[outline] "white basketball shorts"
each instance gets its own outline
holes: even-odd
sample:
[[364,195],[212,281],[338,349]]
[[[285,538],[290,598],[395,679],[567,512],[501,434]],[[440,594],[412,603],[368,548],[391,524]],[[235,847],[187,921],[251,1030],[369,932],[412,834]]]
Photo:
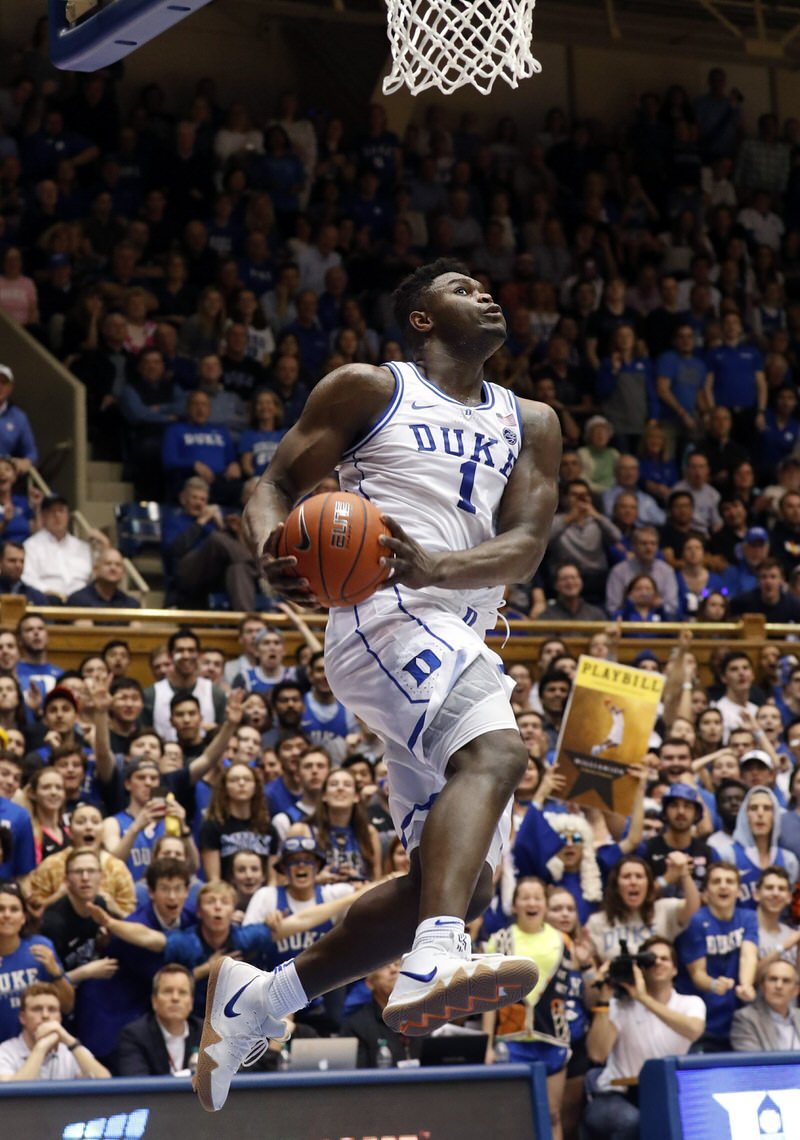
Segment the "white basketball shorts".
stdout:
[[[357,607],[332,610],[325,642],[326,673],[334,695],[385,740],[390,796],[390,809],[397,833],[409,852],[418,846],[426,817],[446,782],[445,773],[450,757],[460,748],[487,732],[517,728],[509,697],[514,682],[504,675],[502,659],[483,643],[484,622],[468,605],[461,614],[455,594],[453,610],[424,597],[421,593],[394,588],[380,592]],[[510,802],[496,832],[486,859],[494,870],[510,832]]]

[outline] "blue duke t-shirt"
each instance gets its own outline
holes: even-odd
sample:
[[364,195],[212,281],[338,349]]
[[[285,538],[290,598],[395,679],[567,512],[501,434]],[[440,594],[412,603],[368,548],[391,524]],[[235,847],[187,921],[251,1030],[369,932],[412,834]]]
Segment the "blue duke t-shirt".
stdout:
[[[730,920],[717,919],[705,905],[693,916],[687,929],[676,942],[681,967],[705,957],[707,973],[712,978],[725,977],[734,979],[738,984],[740,952],[743,942],[751,942],[758,948],[758,926],[755,911],[736,906]],[[723,1038],[728,1036],[733,1015],[739,1003],[733,988],[723,994],[705,993],[701,995],[707,1007],[706,1034]],[[691,992],[691,981],[689,987],[686,992]]]

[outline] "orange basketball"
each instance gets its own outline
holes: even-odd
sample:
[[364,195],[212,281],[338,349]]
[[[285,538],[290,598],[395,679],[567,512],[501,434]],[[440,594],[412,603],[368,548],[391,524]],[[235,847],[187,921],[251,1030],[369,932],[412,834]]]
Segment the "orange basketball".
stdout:
[[296,575],[308,579],[311,590],[323,606],[349,606],[365,601],[388,578],[388,569],[380,565],[380,559],[392,553],[379,544],[379,537],[391,534],[381,519],[380,511],[369,501],[356,494],[347,492],[328,492],[306,499],[288,515],[278,543],[278,557],[293,556],[297,558]]

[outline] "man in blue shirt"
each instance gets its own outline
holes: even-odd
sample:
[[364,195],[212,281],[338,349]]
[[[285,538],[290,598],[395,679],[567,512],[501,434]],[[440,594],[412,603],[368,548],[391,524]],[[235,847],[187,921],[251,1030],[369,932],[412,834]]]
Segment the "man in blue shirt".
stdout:
[[16,631],[20,652],[20,659],[16,666],[17,679],[23,691],[27,690],[31,683],[37,684],[42,690],[43,695],[55,687],[57,680],[63,672],[61,668],[47,661],[47,653],[49,642],[49,635],[46,623],[40,615],[29,612],[19,620]]
[[0,795],[0,880],[22,877],[30,873],[36,865],[33,833],[30,815],[23,807]]
[[707,353],[707,373],[704,395],[709,406],[724,405],[731,409],[734,417],[734,435],[743,443],[753,439],[756,431],[764,431],[767,400],[767,385],[764,370],[763,356],[757,347],[742,342],[742,323],[738,313],[730,312],[725,314],[722,321],[723,343]]
[[694,991],[702,996],[707,1008],[706,1031],[695,1049],[701,1052],[727,1052],[731,1050],[729,1038],[732,1019],[739,1002],[752,1002],[755,997],[755,982],[758,959],[758,924],[755,912],[737,905],[740,882],[740,871],[730,862],[717,862],[709,867],[706,884],[706,905],[696,912],[677,944],[680,963],[688,974]]
[[0,455],[11,457],[18,474],[26,472],[38,461],[38,451],[28,417],[22,410],[12,403],[10,398],[15,378],[10,367],[0,363]]
[[237,460],[236,449],[231,434],[225,426],[210,423],[211,401],[204,391],[195,391],[188,396],[185,419],[166,427],[162,447],[162,462],[169,487],[174,497],[184,480],[190,476],[198,476],[207,484],[212,502],[237,503],[241,487],[242,472]]
[[663,418],[673,425],[679,435],[688,435],[694,432],[697,422],[697,401],[706,379],[705,363],[694,352],[694,333],[691,324],[681,322],[676,330],[673,349],[663,353],[658,358],[656,364],[657,391],[663,407]]

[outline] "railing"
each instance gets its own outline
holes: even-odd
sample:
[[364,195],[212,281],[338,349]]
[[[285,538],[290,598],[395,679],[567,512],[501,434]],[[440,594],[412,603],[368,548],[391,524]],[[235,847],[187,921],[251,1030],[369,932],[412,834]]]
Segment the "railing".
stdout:
[[[28,608],[40,613],[50,625],[50,658],[65,668],[76,668],[84,657],[99,650],[110,638],[123,638],[129,643],[132,654],[131,674],[147,684],[152,680],[148,657],[181,625],[197,630],[205,648],[217,648],[230,658],[239,655],[238,626],[245,614],[234,611],[134,610],[64,607],[32,607],[19,595],[0,596],[0,627],[13,628]],[[693,635],[691,649],[698,659],[703,683],[711,682],[710,658],[715,649],[737,647],[749,653],[756,668],[760,648],[769,640],[787,653],[799,648],[800,626],[766,624],[762,615],[746,615],[739,622],[690,624]],[[597,622],[510,621],[510,636],[504,646],[505,631],[498,626],[488,641],[507,663],[535,663],[543,640],[559,636],[572,654],[586,653],[591,636],[617,623]],[[617,655],[620,661],[629,664],[642,649],[652,649],[663,663],[687,623],[621,623]],[[268,623],[285,634],[288,658],[302,642],[302,637],[284,614],[270,611],[263,614]],[[303,613],[303,619],[314,632],[324,637],[327,613]]]

